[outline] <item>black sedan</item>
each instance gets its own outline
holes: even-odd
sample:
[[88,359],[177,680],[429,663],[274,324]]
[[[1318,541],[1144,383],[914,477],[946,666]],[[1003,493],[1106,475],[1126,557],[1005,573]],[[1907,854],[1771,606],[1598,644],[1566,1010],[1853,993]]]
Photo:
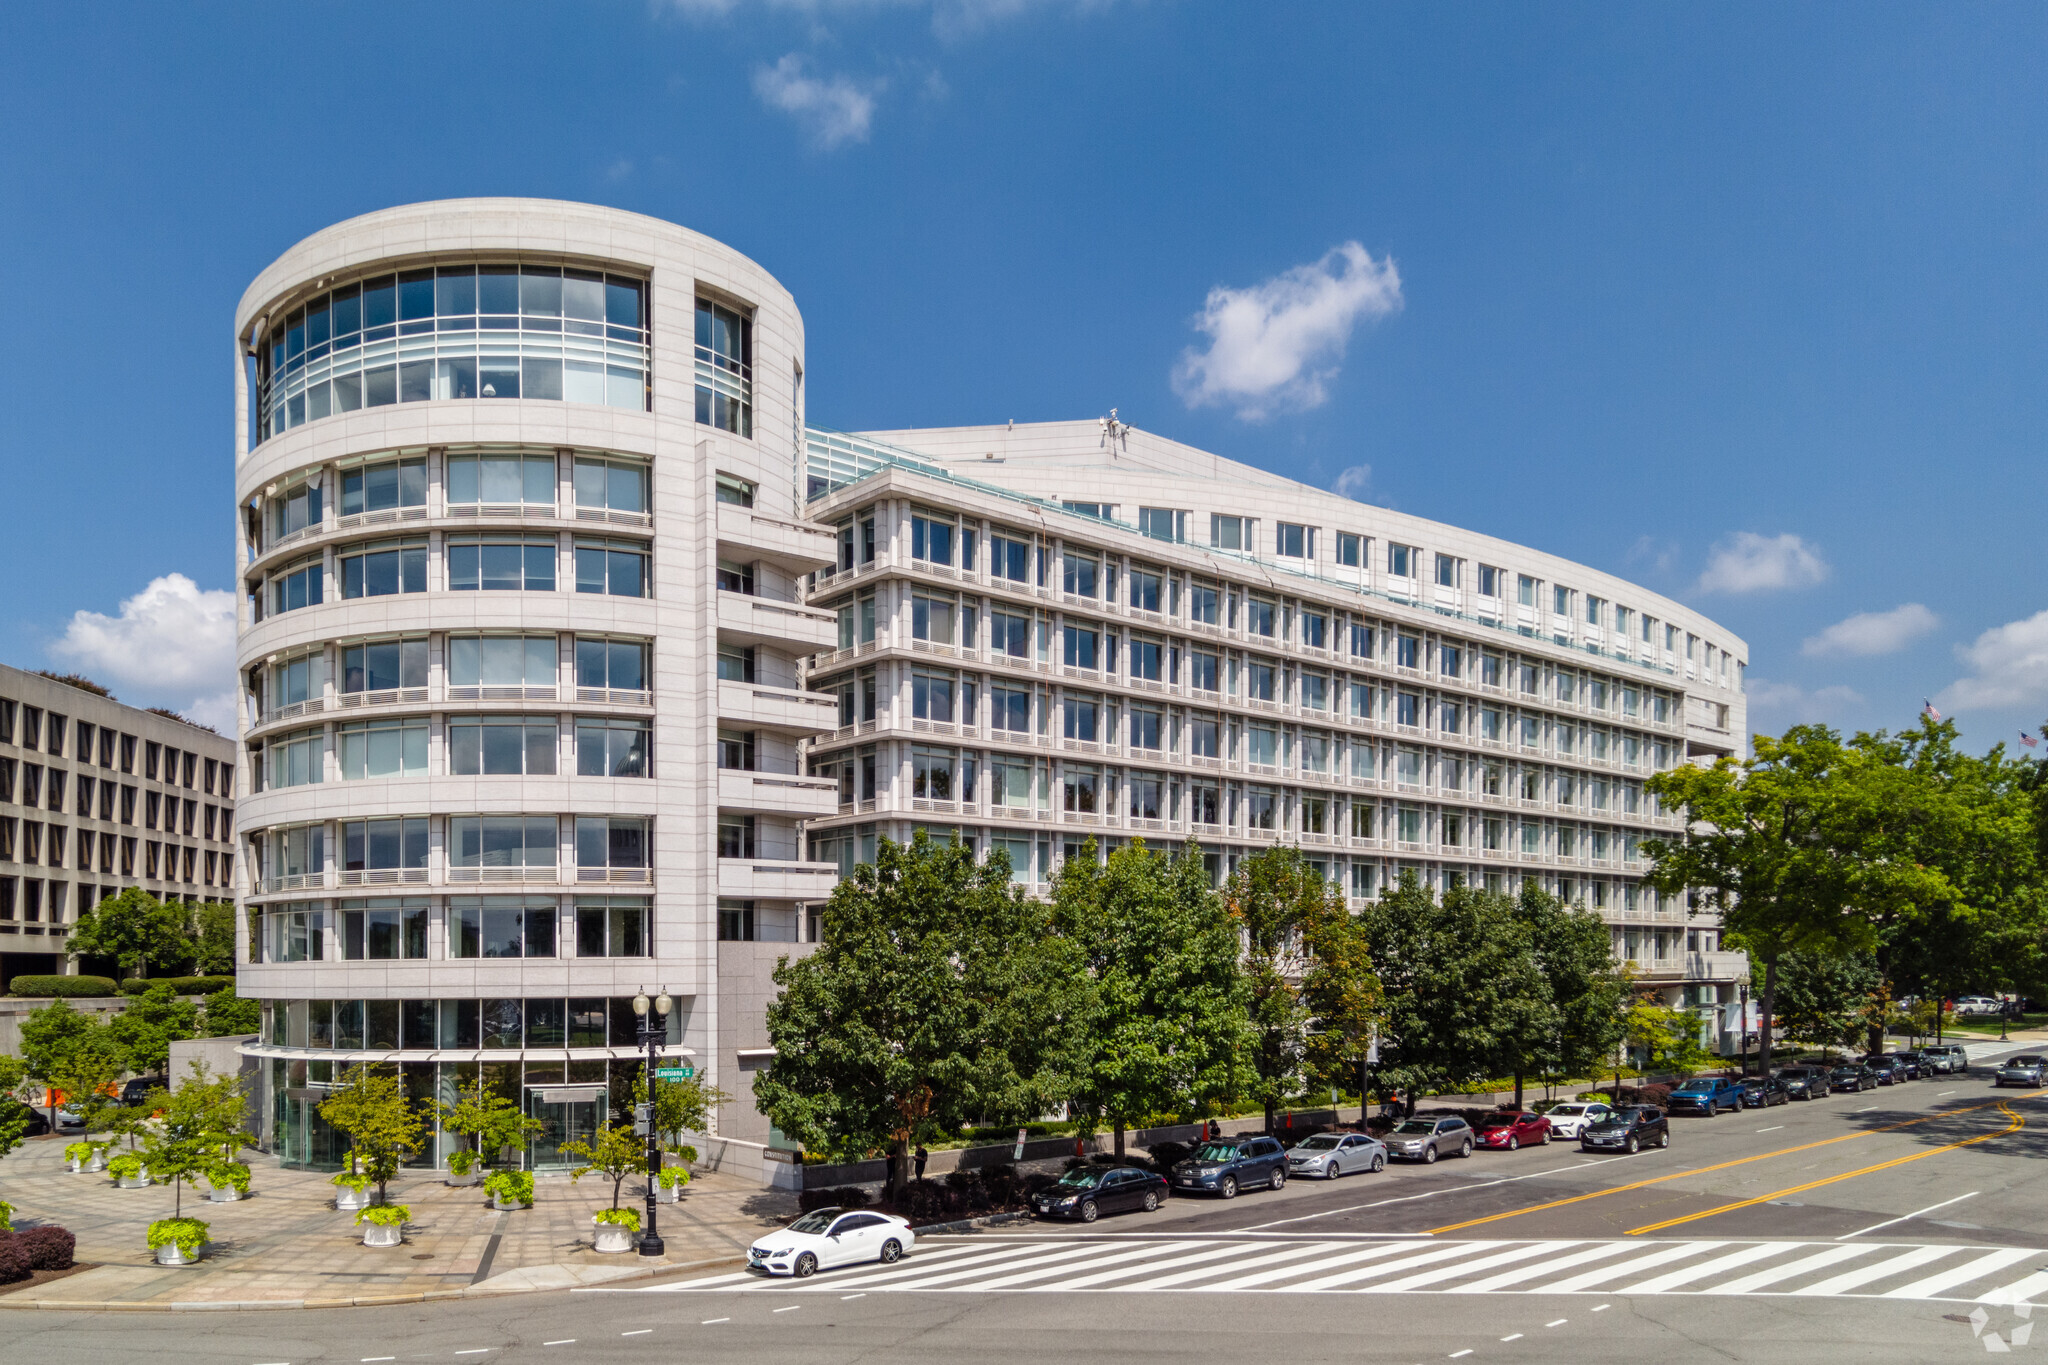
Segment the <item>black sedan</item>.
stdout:
[[1834,1067],[1829,1073],[1829,1083],[1832,1089],[1861,1093],[1884,1082],[1873,1068],[1859,1063],[1845,1063]]
[[1632,1155],[1647,1146],[1668,1147],[1670,1139],[1669,1123],[1664,1112],[1652,1106],[1624,1106],[1607,1118],[1586,1128],[1581,1137],[1582,1151],[1622,1151]]
[[1806,1100],[1827,1097],[1831,1090],[1829,1071],[1826,1067],[1796,1065],[1780,1068],[1776,1078],[1784,1085],[1788,1098]]
[[1915,1078],[1915,1072],[1910,1063],[1898,1054],[1868,1054],[1863,1059],[1863,1063],[1877,1073],[1880,1085],[1897,1084]]
[[1092,1223],[1102,1214],[1140,1210],[1152,1213],[1168,1195],[1168,1181],[1156,1173],[1134,1167],[1088,1167],[1068,1171],[1058,1183],[1033,1197],[1034,1210],[1039,1216]]
[[1744,1081],[1742,1088],[1741,1103],[1744,1108],[1764,1108],[1788,1103],[1790,1098],[1787,1084],[1782,1080],[1775,1078],[1750,1078]]

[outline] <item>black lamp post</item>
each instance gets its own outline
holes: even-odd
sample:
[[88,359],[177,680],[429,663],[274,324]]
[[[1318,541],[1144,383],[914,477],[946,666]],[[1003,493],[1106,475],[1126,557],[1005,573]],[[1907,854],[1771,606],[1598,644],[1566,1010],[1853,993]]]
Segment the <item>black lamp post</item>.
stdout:
[[639,1117],[645,1128],[647,1177],[645,1219],[637,1253],[645,1258],[665,1255],[665,1244],[658,1234],[656,1190],[662,1157],[654,1105],[657,1056],[666,1035],[666,1020],[672,1007],[671,997],[663,990],[651,1002],[644,990],[634,996],[632,1003],[637,1020],[639,1041],[646,1049],[646,1101],[640,1108]]
[[1741,1062],[1741,1074],[1746,1077],[1748,1073],[1747,1060],[1748,985],[1743,983],[1739,988],[1739,1008],[1738,1033]]

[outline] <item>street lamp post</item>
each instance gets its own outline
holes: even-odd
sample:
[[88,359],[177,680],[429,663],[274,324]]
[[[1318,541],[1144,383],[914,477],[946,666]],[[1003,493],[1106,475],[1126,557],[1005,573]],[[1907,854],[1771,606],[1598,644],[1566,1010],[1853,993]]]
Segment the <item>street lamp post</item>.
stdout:
[[656,1192],[662,1156],[656,1121],[655,1095],[657,1055],[666,1035],[666,1020],[672,1007],[671,997],[663,990],[651,1002],[644,990],[634,996],[632,1003],[637,1020],[639,1040],[646,1050],[646,1101],[642,1110],[645,1128],[647,1176],[645,1219],[637,1253],[645,1258],[665,1255],[665,1244],[658,1234]]
[[1739,986],[1739,1009],[1738,1032],[1741,1061],[1741,1074],[1747,1076],[1747,1056],[1748,986],[1744,984]]

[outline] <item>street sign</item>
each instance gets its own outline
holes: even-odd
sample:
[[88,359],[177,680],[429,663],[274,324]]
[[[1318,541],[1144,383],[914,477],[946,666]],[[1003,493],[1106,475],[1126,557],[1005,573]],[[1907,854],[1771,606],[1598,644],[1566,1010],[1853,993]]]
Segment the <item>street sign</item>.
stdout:
[[694,1075],[694,1067],[686,1066],[657,1067],[655,1074],[657,1080],[668,1081],[679,1081],[689,1079]]

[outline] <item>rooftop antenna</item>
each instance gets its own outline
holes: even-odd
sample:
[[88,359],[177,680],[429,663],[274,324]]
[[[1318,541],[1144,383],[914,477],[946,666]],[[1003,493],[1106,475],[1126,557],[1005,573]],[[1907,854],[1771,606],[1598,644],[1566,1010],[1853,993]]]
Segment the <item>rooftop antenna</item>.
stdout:
[[1098,419],[1102,430],[1101,447],[1111,449],[1113,454],[1118,448],[1125,447],[1129,424],[1121,423],[1118,418],[1118,409],[1113,407],[1108,416]]

